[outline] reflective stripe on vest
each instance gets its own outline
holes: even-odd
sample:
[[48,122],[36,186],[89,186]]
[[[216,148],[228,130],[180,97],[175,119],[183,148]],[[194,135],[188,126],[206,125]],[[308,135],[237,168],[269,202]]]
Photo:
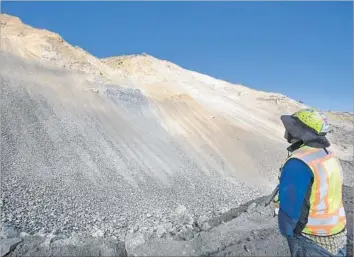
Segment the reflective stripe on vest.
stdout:
[[318,149],[305,146],[293,152],[293,153],[288,159],[295,158],[302,160],[312,170],[313,176],[313,183],[310,198],[310,207],[307,224],[303,230],[303,233],[320,236],[329,236],[340,232],[345,228],[346,222],[346,218],[342,200],[342,185],[343,181],[342,172],[342,168],[338,160],[334,154],[330,152],[326,153],[323,149]]

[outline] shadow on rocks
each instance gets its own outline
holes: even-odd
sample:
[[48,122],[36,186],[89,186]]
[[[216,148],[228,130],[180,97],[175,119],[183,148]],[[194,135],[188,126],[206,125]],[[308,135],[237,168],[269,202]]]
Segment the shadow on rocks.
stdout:
[[271,215],[270,208],[268,207],[264,207],[264,204],[268,197],[269,196],[264,196],[260,197],[245,203],[235,208],[233,208],[226,212],[218,216],[209,219],[206,217],[200,217],[196,223],[196,224],[200,229],[201,230],[207,231],[223,223],[230,221],[239,217],[242,213],[246,213],[246,212],[250,213],[256,211],[263,214],[267,215]]

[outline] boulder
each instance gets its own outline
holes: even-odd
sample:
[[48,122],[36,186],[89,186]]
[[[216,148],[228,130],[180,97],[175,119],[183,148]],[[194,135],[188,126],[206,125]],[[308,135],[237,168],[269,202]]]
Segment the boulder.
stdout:
[[21,256],[94,256],[116,256],[125,257],[127,254],[124,243],[113,238],[93,237],[85,237],[73,236],[69,238],[53,240],[48,240],[48,238],[40,236],[25,236],[22,243],[14,251],[9,254],[10,257]]
[[6,255],[10,252],[14,250],[17,246],[18,245],[22,242],[22,239],[20,238],[8,238],[4,239],[0,239],[0,256],[2,257]]
[[138,233],[133,236],[129,238],[126,238],[126,246],[128,250],[132,250],[141,245],[145,243],[144,235],[140,233]]

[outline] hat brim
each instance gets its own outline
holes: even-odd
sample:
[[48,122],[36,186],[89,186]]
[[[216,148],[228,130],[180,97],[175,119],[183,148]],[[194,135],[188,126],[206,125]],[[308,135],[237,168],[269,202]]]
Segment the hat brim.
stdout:
[[330,143],[327,138],[323,135],[319,135],[307,128],[296,119],[290,115],[282,115],[281,118],[280,118],[285,128],[293,137],[301,140],[306,144],[310,146],[316,147],[325,148],[330,146]]

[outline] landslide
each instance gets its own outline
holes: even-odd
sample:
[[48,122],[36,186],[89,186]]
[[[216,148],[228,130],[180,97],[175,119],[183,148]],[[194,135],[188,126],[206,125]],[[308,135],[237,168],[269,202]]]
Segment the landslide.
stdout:
[[[98,59],[80,48],[71,46],[60,35],[28,26],[15,17],[1,14],[0,75],[1,97],[1,185],[2,235],[2,251],[10,251],[14,256],[58,254],[64,253],[78,255],[118,255],[150,253],[154,255],[165,249],[165,254],[194,254],[207,255],[236,253],[240,250],[252,253],[251,245],[274,247],[265,238],[269,236],[279,243],[275,219],[270,217],[272,208],[261,208],[262,197],[270,192],[277,182],[278,168],[286,157],[286,142],[282,139],[283,129],[279,120],[279,114],[293,112],[304,105],[281,94],[258,91],[209,77],[146,54]],[[343,163],[345,186],[353,187],[352,162],[352,138],[347,133],[353,129],[353,114],[330,112],[329,119],[334,128],[329,136]]]

